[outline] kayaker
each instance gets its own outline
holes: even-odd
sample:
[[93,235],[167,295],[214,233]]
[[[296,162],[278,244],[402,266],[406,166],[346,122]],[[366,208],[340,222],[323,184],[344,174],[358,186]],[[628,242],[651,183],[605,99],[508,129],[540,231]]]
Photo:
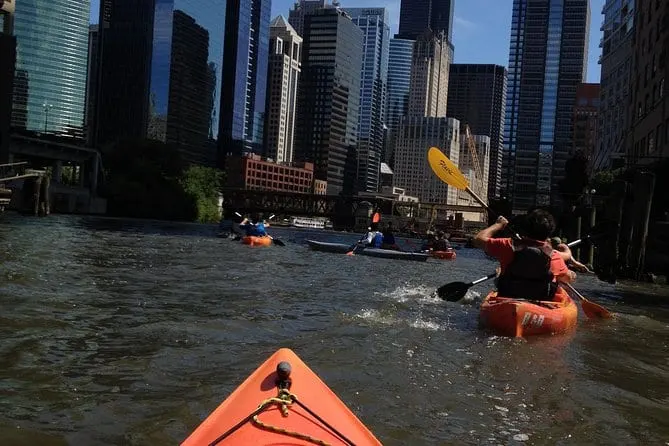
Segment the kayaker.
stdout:
[[556,250],[563,254],[563,259],[565,259],[567,266],[579,272],[587,273],[591,273],[588,267],[575,259],[568,245],[563,242],[559,237],[552,237],[551,240],[551,244],[554,250]]
[[382,239],[382,244],[381,246],[383,249],[400,250],[399,246],[397,245],[395,240],[392,222],[388,222],[385,228],[383,229],[382,234],[383,238]]
[[372,223],[368,230],[367,234],[358,242],[365,246],[369,247],[380,248],[383,242],[383,235],[378,229],[378,223]]
[[432,245],[432,251],[448,251],[451,247],[450,242],[446,239],[444,231],[440,230],[436,233],[435,239]]
[[555,222],[552,214],[540,209],[536,209],[527,214],[522,225],[523,235],[522,240],[516,240],[509,238],[494,238],[494,234],[504,229],[509,223],[507,219],[500,216],[494,224],[478,233],[473,240],[473,246],[482,249],[490,256],[500,261],[500,274],[498,278],[498,290],[503,297],[522,298],[532,300],[551,300],[557,288],[557,282],[573,282],[576,278],[576,274],[568,269],[564,259],[566,253],[554,250],[550,244],[549,238],[555,229]]
[[268,235],[267,234],[264,223],[258,218],[254,218],[253,221],[249,221],[249,219],[245,218],[240,225],[240,229],[245,230],[247,236],[263,237]]

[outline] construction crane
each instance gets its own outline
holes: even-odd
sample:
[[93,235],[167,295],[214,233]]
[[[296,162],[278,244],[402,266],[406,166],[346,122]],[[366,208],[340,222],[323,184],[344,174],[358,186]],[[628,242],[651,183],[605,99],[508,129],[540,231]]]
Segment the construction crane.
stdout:
[[484,185],[483,170],[481,165],[479,161],[478,155],[475,143],[472,136],[469,125],[465,123],[465,135],[470,154],[472,158],[472,163],[474,167],[475,175],[478,185],[477,183],[478,188],[477,193],[481,194],[484,189]]

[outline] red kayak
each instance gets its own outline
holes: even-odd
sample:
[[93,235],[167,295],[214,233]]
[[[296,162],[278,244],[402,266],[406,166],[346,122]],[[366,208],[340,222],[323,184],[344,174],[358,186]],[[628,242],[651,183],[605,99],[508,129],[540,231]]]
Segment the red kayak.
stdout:
[[320,444],[318,445],[376,446],[382,444],[318,376],[290,349],[281,348],[261,365],[219,406],[201,423],[182,444],[182,446],[223,445],[253,446],[258,445],[290,446]]

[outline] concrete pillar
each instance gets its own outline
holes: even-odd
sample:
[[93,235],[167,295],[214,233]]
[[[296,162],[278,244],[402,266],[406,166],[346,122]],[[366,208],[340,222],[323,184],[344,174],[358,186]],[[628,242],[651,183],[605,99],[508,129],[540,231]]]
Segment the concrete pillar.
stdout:
[[97,196],[98,177],[99,173],[99,156],[97,153],[93,158],[91,164],[92,164],[91,173],[91,186],[90,188],[92,196]]
[[58,160],[54,162],[53,169],[52,181],[56,183],[61,183],[62,181],[62,161]]

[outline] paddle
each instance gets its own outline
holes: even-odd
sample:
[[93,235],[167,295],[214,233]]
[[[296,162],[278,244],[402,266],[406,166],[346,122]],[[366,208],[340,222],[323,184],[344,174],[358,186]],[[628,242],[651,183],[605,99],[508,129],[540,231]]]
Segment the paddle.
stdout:
[[[437,293],[440,298],[447,301],[452,302],[458,301],[465,297],[468,290],[475,285],[496,277],[496,273],[493,273],[468,283],[462,282],[453,282],[443,285],[437,289]],[[579,244],[583,241],[579,239],[568,244],[567,246],[571,247]]]
[[561,283],[562,286],[565,287],[578,297],[580,299],[582,308],[586,316],[591,319],[605,319],[614,317],[612,313],[602,306],[591,301],[586,298],[579,292],[569,283]]
[[[356,252],[360,246],[362,239],[352,245],[351,246],[345,254],[350,256],[355,254],[355,250]],[[380,213],[376,212],[373,215],[372,219],[372,223],[377,223],[380,221],[381,217]]]
[[[279,239],[273,237],[268,234],[266,236],[272,240],[273,244],[278,245],[276,246],[284,247],[285,245],[285,243]],[[239,216],[237,217],[243,218],[241,214],[237,212],[235,212],[235,215]],[[270,221],[275,215],[273,214],[269,217]]]

